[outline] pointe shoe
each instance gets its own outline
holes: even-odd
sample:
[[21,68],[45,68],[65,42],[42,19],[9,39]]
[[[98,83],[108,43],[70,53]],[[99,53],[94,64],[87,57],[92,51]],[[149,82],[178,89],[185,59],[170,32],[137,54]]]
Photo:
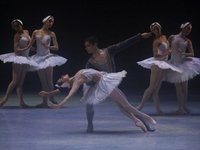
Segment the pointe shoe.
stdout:
[[20,108],[29,108],[29,106],[23,102],[24,103],[20,103]]
[[173,115],[183,115],[184,113],[183,109],[179,109],[176,111],[170,113]]
[[7,101],[7,98],[4,97],[0,102],[0,107],[4,105]]
[[146,114],[143,118],[142,116],[143,119],[153,125],[156,125],[156,121],[154,119],[147,115]]
[[159,110],[158,112],[157,110],[157,115],[161,116],[167,114],[161,110]]
[[146,129],[145,125],[142,123],[143,122],[138,119],[135,123],[136,126],[141,128],[144,132],[147,132],[147,127]]
[[149,123],[145,121],[144,120],[143,118],[137,115],[135,116],[139,119],[140,119],[145,126],[147,130],[147,131],[152,132],[153,132],[157,129]]
[[185,107],[183,108],[186,113],[191,113],[191,111],[187,106],[183,106]]

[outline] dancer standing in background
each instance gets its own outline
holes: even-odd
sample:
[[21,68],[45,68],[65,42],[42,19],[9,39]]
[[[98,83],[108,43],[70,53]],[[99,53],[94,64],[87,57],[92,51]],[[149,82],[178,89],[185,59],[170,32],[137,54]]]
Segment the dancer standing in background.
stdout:
[[[4,97],[0,102],[0,106],[4,105],[4,103],[8,100],[9,96],[15,87],[17,88],[17,93],[20,103],[20,108],[25,108],[29,106],[25,104],[23,98],[23,90],[22,88],[25,76],[26,76],[27,69],[27,65],[35,67],[37,67],[37,65],[29,56],[29,50],[31,49],[27,48],[27,47],[30,41],[30,38],[28,30],[23,30],[23,24],[21,20],[17,19],[16,19],[11,22],[12,27],[16,32],[16,34],[14,36],[14,52],[6,54],[0,55],[0,61],[1,59],[4,63],[8,62],[12,62],[13,64],[13,75],[12,80],[7,89],[6,93]],[[32,47],[31,48],[32,50],[36,50]]]
[[[180,29],[181,27],[181,31],[179,34],[175,35],[171,35],[169,38],[169,42],[172,48],[171,58],[168,62],[172,64],[179,68],[182,72],[183,73],[172,72],[171,70],[167,70],[165,74],[165,81],[167,81],[175,84],[176,90],[176,94],[177,96],[179,109],[171,114],[175,114],[180,115],[184,114],[184,110],[186,113],[190,113],[192,111],[188,108],[187,104],[188,88],[188,80],[193,78],[200,73],[200,58],[195,58],[194,56],[194,52],[191,40],[185,37],[190,34],[192,28],[192,24],[190,22],[186,22],[186,23],[181,24]],[[188,52],[185,51],[188,50]]]
[[[38,64],[38,67],[31,67],[27,70],[32,71],[33,71],[37,70],[42,86],[42,90],[48,91],[52,91],[53,89],[53,67],[58,65],[59,66],[65,63],[68,60],[63,57],[50,53],[50,49],[51,50],[59,51],[57,50],[59,49],[55,33],[54,32],[49,30],[49,28],[51,28],[54,22],[54,17],[50,15],[43,19],[43,27],[40,29],[33,32],[31,41],[29,45],[30,46],[36,41],[37,48],[37,52],[36,54],[32,56],[33,60]],[[43,97],[43,101],[41,104],[37,105],[37,107],[41,107],[43,108],[48,107],[47,101],[47,97]],[[49,98],[51,102],[56,104],[57,103],[52,95]],[[53,46],[50,46],[51,42],[52,39],[53,43]]]
[[153,34],[155,34],[155,37],[153,43],[153,55],[154,57],[149,58],[142,61],[136,62],[140,65],[145,68],[151,69],[150,81],[150,85],[149,86],[145,91],[141,102],[137,108],[139,110],[141,110],[143,107],[148,98],[152,95],[153,100],[156,107],[157,115],[161,115],[165,114],[161,109],[159,105],[159,95],[158,97],[159,89],[160,89],[163,78],[164,72],[165,69],[169,69],[173,71],[180,72],[181,74],[181,70],[176,67],[171,65],[167,63],[168,58],[168,54],[169,56],[171,52],[169,49],[169,43],[165,35],[162,35],[161,29],[161,25],[157,22],[155,22],[150,25],[150,29]]

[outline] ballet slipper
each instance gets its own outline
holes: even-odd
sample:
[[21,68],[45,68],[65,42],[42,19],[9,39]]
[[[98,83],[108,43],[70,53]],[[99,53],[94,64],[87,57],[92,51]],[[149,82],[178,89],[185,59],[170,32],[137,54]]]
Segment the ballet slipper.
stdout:
[[176,111],[170,113],[173,115],[183,115],[184,113],[183,109],[181,108],[180,108]]
[[0,107],[4,105],[7,101],[8,98],[4,97],[0,102]]
[[142,118],[146,121],[153,125],[156,125],[156,121],[154,119],[149,116],[145,114],[144,115]]
[[136,126],[141,128],[144,132],[147,132],[147,128],[145,126],[142,122],[142,120],[141,122],[138,118],[135,122],[135,124]]
[[187,106],[183,106],[185,107],[183,108],[186,113],[191,113],[191,111]]
[[35,106],[38,108],[49,108],[49,107],[46,103],[42,103]]

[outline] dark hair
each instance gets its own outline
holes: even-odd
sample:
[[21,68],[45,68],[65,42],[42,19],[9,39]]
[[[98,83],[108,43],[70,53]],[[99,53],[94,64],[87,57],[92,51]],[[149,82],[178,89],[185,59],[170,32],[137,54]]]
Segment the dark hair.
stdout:
[[88,42],[94,45],[96,42],[98,45],[98,38],[94,36],[90,36],[90,37],[85,38],[85,40],[83,41]]

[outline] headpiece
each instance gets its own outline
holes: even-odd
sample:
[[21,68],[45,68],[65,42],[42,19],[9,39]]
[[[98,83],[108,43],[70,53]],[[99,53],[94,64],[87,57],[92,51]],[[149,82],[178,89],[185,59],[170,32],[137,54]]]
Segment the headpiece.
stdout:
[[150,31],[152,27],[152,26],[157,25],[161,27],[159,28],[162,28],[160,24],[157,22],[155,22],[151,24],[150,27]]
[[54,17],[50,15],[49,15],[43,19],[42,22],[45,23],[50,17]]
[[12,25],[16,22],[21,23],[19,24],[23,25],[23,22],[21,20],[17,19],[16,19],[12,21],[11,24]]
[[189,22],[185,22],[187,23],[181,24],[180,28],[183,29],[188,25],[191,23]]
[[60,85],[56,84],[55,86],[59,88],[67,88],[65,87],[70,88],[71,88],[70,84],[68,82],[64,82],[64,83]]

